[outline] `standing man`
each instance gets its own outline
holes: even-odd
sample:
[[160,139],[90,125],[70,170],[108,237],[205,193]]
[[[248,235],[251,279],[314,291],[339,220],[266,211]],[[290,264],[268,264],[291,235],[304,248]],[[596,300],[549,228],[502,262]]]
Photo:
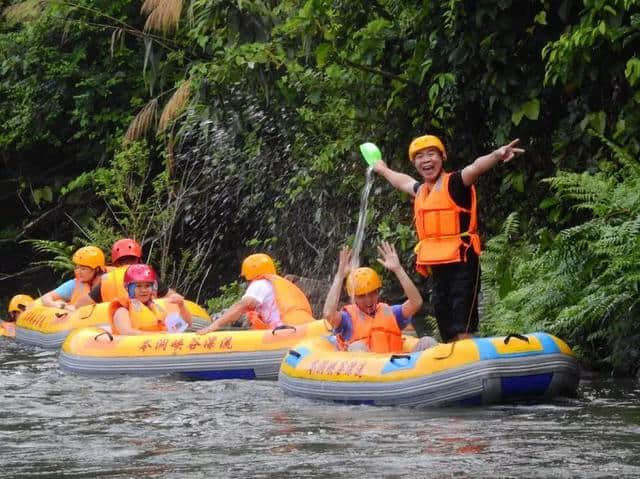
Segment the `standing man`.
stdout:
[[481,250],[478,225],[475,183],[479,177],[501,162],[505,163],[526,151],[517,147],[517,139],[484,156],[479,157],[461,170],[448,173],[442,168],[447,159],[446,149],[438,136],[424,135],[413,140],[409,147],[409,159],[423,179],[420,183],[410,176],[390,169],[381,159],[373,167],[374,171],[383,176],[393,187],[414,196],[414,218],[419,241],[415,248],[417,272],[425,276],[431,275],[433,280],[432,301],[442,341],[449,342],[470,337],[477,331],[478,323],[477,297],[480,289],[480,274],[479,257]]

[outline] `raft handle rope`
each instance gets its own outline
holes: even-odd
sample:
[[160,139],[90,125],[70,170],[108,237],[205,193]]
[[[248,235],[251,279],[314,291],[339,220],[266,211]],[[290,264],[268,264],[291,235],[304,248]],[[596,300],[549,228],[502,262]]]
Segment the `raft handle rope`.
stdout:
[[298,352],[295,350],[289,350],[288,354],[295,357],[299,359],[302,355]]
[[452,345],[448,354],[444,356],[439,356],[434,358],[434,359],[439,360],[443,360],[448,358],[452,356],[456,345],[457,341],[454,341],[450,343]]
[[525,336],[516,333],[512,333],[507,335],[504,340],[504,344],[507,345],[512,337],[526,342],[529,343],[529,339]]
[[113,341],[114,338],[113,338],[112,334],[107,331],[104,331],[98,334],[94,337],[94,341],[98,341],[96,340],[101,336],[106,334],[109,338],[110,341]]
[[281,325],[279,326],[278,326],[272,330],[272,335],[275,335],[276,331],[286,329],[293,329],[295,333],[296,329],[294,326],[286,325]]
[[93,313],[95,309],[96,305],[96,303],[93,303],[91,306],[91,307],[88,314],[85,316],[80,317],[79,319],[83,320],[89,318]]
[[411,358],[411,356],[410,355],[400,354],[392,354],[389,360],[392,364],[395,360],[401,359],[405,359],[410,360]]

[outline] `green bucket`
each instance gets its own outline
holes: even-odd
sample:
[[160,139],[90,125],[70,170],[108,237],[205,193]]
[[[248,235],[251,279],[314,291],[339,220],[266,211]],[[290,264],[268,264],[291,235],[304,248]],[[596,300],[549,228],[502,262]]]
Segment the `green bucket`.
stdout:
[[364,143],[359,146],[360,151],[368,165],[372,167],[381,159],[381,153],[378,147],[373,143]]

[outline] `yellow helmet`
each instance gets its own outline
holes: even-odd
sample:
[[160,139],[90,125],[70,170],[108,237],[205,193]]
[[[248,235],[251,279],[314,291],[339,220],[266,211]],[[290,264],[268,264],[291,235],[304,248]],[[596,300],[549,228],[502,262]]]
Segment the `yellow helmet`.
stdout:
[[412,162],[419,151],[431,147],[435,147],[441,152],[443,157],[443,161],[446,161],[446,151],[444,146],[441,140],[437,137],[433,135],[425,135],[414,139],[411,143],[409,147],[409,157]]
[[104,254],[100,248],[93,246],[86,246],[77,250],[72,257],[72,262],[77,265],[82,266],[86,266],[94,269],[98,268],[105,269],[105,258]]
[[30,296],[25,294],[19,294],[12,297],[9,303],[8,308],[8,312],[11,313],[16,312],[20,312],[24,311],[29,304],[33,303],[34,299]]
[[374,270],[368,267],[361,267],[352,271],[347,277],[346,286],[347,291],[350,296],[357,296],[366,294],[378,289],[381,288],[382,284],[380,277]]
[[249,281],[259,276],[269,274],[275,274],[276,270],[275,265],[271,257],[266,254],[258,253],[249,256],[242,262],[241,275],[245,277]]

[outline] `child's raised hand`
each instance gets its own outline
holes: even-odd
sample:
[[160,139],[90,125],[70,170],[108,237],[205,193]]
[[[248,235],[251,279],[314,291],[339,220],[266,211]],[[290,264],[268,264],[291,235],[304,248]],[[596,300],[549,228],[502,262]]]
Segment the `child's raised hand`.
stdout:
[[350,271],[351,250],[348,246],[344,246],[341,250],[339,254],[339,261],[337,274],[344,278],[345,278]]
[[393,245],[385,241],[383,241],[377,248],[381,258],[378,258],[378,262],[384,266],[387,269],[391,271],[395,271],[402,267],[397,253]]

